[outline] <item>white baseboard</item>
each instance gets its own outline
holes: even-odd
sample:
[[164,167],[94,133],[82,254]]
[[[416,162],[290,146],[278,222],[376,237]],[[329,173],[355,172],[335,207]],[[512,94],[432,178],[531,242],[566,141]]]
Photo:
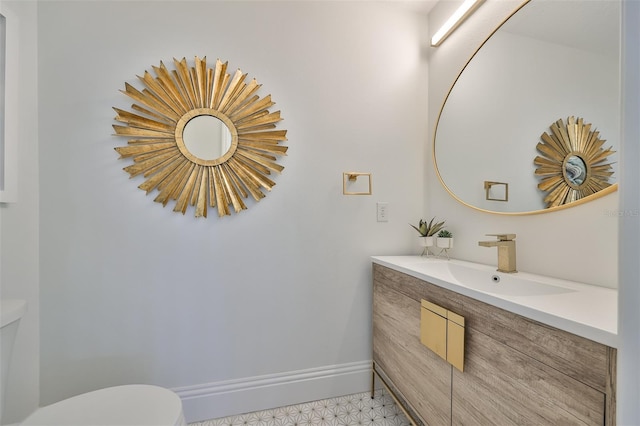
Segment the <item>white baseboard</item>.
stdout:
[[371,386],[371,360],[362,361],[266,375],[176,388],[171,389],[178,394],[182,400],[185,417],[188,423],[301,403],[368,391]]

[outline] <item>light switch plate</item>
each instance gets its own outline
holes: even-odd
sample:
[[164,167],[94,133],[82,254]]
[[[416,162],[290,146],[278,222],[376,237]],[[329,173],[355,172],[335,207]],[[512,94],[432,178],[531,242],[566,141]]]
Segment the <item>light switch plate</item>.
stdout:
[[376,207],[377,205],[377,221],[380,222],[388,222],[388,203],[386,202],[377,202]]

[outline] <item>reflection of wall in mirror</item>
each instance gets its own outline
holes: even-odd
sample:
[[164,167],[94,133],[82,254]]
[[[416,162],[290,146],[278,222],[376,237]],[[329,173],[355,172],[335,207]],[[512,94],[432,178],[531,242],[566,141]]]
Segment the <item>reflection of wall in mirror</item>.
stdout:
[[[439,172],[450,190],[463,201],[477,207],[494,211],[531,211],[545,208],[543,193],[537,189],[539,179],[534,175],[535,167],[532,160],[537,156],[536,146],[542,133],[549,131],[549,126],[557,120],[573,115],[582,117],[600,132],[600,137],[607,140],[604,146],[616,145],[619,137],[618,57],[608,57],[577,49],[498,31],[469,64],[457,82],[444,108],[437,132],[436,154]],[[511,193],[508,203],[485,200],[482,184],[485,180],[509,182]],[[617,170],[614,164],[614,184]]]

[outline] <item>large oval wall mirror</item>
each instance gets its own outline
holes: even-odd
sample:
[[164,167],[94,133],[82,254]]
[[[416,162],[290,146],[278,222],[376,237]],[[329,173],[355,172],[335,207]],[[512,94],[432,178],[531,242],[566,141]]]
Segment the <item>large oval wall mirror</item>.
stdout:
[[165,204],[175,199],[174,211],[185,213],[189,206],[195,207],[195,217],[206,216],[208,207],[216,207],[219,216],[231,215],[231,206],[236,213],[246,208],[245,200],[250,194],[256,202],[265,196],[263,190],[269,191],[276,183],[267,177],[273,172],[281,172],[284,168],[276,162],[278,156],[286,154],[287,147],[278,144],[286,140],[286,130],[275,130],[276,124],[281,120],[280,111],[268,112],[273,103],[270,95],[260,98],[256,93],[260,87],[256,80],[246,83],[246,75],[239,70],[232,76],[226,72],[227,64],[217,60],[214,68],[207,68],[206,58],[195,58],[194,67],[188,67],[186,59],[174,60],[175,70],[168,70],[162,62],[159,67],[153,67],[156,77],[147,71],[140,79],[144,86],[141,91],[127,83],[123,92],[135,101],[130,112],[114,107],[117,114],[115,119],[125,125],[113,125],[116,135],[130,138],[127,146],[115,148],[122,158],[132,158],[134,164],[124,168],[132,177],[142,175],[147,180],[138,187],[148,192],[159,191],[154,201]]
[[[434,136],[433,155],[437,174],[449,193],[464,204],[485,211],[509,214],[522,214],[546,212],[578,204],[615,191],[617,171],[614,152],[618,150],[620,114],[619,72],[620,4],[619,0],[561,1],[531,0],[523,5],[489,37],[466,64],[448,94],[439,115]],[[605,189],[562,205],[550,207],[545,200],[546,193],[538,187],[540,179],[536,174],[535,158],[541,154],[536,150],[542,134],[549,131],[549,124],[570,116],[584,117],[612,148],[608,160],[613,170]],[[508,197],[493,199],[486,187],[498,183],[507,183]],[[579,162],[573,161],[566,167],[579,167]]]

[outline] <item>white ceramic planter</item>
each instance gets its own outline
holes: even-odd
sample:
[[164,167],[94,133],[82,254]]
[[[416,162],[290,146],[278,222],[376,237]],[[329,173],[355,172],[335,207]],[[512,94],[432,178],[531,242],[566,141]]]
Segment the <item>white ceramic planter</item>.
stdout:
[[439,237],[437,239],[437,247],[445,249],[451,249],[453,246],[453,238],[449,238]]
[[428,237],[419,237],[419,242],[420,246],[425,247],[430,247],[434,246],[434,237],[432,236]]

